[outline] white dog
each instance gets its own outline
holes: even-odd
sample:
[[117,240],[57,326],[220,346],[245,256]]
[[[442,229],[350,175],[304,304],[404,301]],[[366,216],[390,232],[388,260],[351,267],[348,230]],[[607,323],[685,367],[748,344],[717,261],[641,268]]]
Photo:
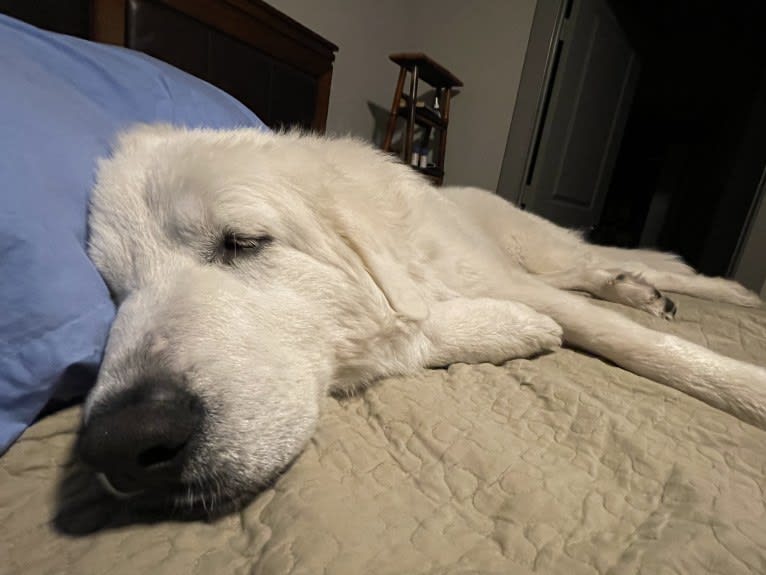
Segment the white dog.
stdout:
[[490,193],[472,189],[436,189],[407,167],[358,141],[245,130],[218,132],[143,125],[121,136],[113,157],[101,163],[91,211],[91,255],[119,304],[98,382],[88,399],[80,448],[84,459],[94,465],[120,494],[140,492],[192,503],[249,495],[298,455],[316,426],[320,396],[331,391],[349,392],[382,377],[455,362],[498,362],[537,354],[566,343],[600,355],[632,371],[673,387],[766,429],[766,370],[719,355],[673,336],[652,331],[566,290],[577,290],[670,318],[676,306],[655,289],[676,291],[744,305],[759,305],[759,298],[731,281],[700,276],[667,254],[590,246],[574,233],[517,209]]

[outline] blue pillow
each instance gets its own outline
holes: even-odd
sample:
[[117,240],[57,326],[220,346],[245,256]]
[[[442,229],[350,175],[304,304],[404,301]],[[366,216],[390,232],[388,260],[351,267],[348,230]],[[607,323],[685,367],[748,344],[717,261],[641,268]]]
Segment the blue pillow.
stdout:
[[107,155],[115,133],[133,123],[161,121],[179,125],[230,128],[240,126],[265,128],[262,122],[243,105],[212,86],[148,56],[125,49],[43,31],[0,14],[0,455],[52,399],[67,400],[84,394],[93,382],[115,310],[104,283],[86,254],[88,196],[93,184],[96,158]]

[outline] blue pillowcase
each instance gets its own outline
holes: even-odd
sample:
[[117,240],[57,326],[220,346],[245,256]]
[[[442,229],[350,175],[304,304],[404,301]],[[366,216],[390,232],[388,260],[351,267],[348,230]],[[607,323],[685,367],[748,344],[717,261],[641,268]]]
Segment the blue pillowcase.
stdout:
[[93,185],[96,158],[106,156],[116,133],[133,123],[161,121],[178,125],[222,128],[266,126],[238,101],[212,86],[148,56],[122,48],[102,45],[38,29],[0,14],[0,454],[4,451],[52,399],[67,400],[83,395],[93,383],[115,310],[106,287],[86,253],[88,198]]

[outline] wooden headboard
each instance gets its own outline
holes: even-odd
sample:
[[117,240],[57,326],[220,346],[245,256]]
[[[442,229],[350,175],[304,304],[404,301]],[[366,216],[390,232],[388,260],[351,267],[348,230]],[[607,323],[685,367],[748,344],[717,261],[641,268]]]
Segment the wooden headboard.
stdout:
[[323,133],[326,123],[334,57],[338,47],[260,0],[0,0],[0,11],[24,20],[40,27],[75,35],[100,42],[124,46],[147,53],[222,88],[251,109],[270,127],[297,125]]

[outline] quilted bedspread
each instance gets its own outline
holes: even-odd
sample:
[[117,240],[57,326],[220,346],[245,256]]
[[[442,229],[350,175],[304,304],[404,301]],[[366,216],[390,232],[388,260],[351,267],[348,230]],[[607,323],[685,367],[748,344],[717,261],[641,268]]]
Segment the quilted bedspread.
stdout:
[[[665,574],[766,574],[766,433],[680,393],[574,350],[565,349],[531,360],[513,360],[502,366],[461,364],[408,377],[384,380],[356,398],[326,400],[319,430],[298,460],[276,483],[239,512],[209,521],[185,521],[171,517],[137,517],[125,503],[113,501],[96,489],[93,478],[72,461],[71,452],[80,413],[76,407],[37,422],[0,461],[0,572],[11,574],[159,574],[290,573],[367,574],[462,573]],[[678,296],[679,316],[673,324],[620,308],[640,322],[690,339],[731,356],[766,365],[766,309],[748,310]]]

